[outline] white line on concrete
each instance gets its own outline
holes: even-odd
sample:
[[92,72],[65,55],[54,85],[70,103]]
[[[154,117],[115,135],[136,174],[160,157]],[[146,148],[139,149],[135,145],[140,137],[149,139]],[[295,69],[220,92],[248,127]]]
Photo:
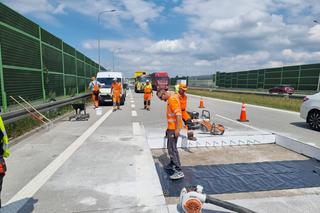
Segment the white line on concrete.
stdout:
[[[263,109],[267,110],[271,110],[281,112],[288,113],[292,114],[299,115],[299,112],[296,112],[285,110],[273,108],[261,106],[249,104],[246,104],[246,105],[251,107]],[[242,103],[238,102],[227,100],[218,99],[209,97],[200,96],[196,95],[188,94],[188,96],[197,97],[203,97],[201,98],[210,100],[211,99],[216,101],[225,102],[236,104],[238,105]]]
[[131,103],[134,103],[134,100],[131,100]]
[[131,104],[131,107],[134,108],[135,108],[135,104]]
[[133,122],[132,125],[133,131],[133,135],[141,135],[142,131],[141,133],[141,128],[139,123],[137,122]]
[[137,116],[137,112],[136,111],[132,111],[132,116],[135,117]]
[[108,117],[112,112],[112,110],[110,110],[107,112],[89,128],[79,137],[70,145],[56,158],[44,169],[36,176],[26,185],[9,200],[6,205],[10,204],[10,212],[18,212],[19,209],[22,208],[25,203],[27,203],[28,199],[32,197],[49,179],[53,175],[69,158],[86,140]]
[[266,131],[252,126],[248,125],[232,119],[222,116],[218,114],[215,115],[218,117],[220,117],[224,119],[232,122],[237,123],[241,125],[255,130],[264,132],[268,133],[270,133]]

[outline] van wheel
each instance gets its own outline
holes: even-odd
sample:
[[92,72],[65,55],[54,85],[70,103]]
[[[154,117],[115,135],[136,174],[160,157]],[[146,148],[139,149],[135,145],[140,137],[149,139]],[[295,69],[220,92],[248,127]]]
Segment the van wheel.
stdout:
[[307,123],[308,123],[311,129],[315,130],[320,131],[320,111],[318,110],[314,110],[310,112],[309,113],[307,119]]

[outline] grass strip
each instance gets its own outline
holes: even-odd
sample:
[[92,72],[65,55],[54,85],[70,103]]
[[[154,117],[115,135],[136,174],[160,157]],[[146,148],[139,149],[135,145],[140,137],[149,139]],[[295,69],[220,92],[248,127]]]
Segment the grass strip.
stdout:
[[275,97],[265,96],[250,94],[243,94],[227,92],[213,91],[194,89],[188,89],[188,93],[191,94],[208,97],[239,102],[245,102],[245,103],[257,105],[286,110],[298,112],[300,111],[300,107],[302,103],[302,100],[294,99],[290,99],[287,97]]

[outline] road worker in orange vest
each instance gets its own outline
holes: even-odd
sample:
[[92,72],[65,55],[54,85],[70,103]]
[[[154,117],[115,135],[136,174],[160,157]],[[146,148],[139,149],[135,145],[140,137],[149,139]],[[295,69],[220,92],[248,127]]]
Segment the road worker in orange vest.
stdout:
[[88,89],[92,91],[92,100],[94,107],[95,108],[99,107],[99,98],[100,88],[101,84],[97,81],[95,77],[94,76],[91,78],[91,82],[89,84]]
[[151,107],[151,103],[152,93],[153,92],[152,89],[152,85],[151,85],[149,80],[146,80],[146,84],[144,88],[144,109],[146,109],[150,111]]
[[112,99],[113,103],[113,111],[120,110],[120,106],[122,91],[122,86],[120,82],[118,82],[117,78],[114,78],[113,81],[111,88]]
[[183,125],[182,123],[181,110],[179,99],[179,94],[174,94],[170,92],[163,89],[157,90],[157,95],[160,100],[167,102],[167,128],[166,132],[168,153],[170,158],[170,163],[164,167],[167,170],[173,171],[173,174],[169,178],[173,180],[184,178],[184,174],[181,169],[181,165],[177,145],[178,138],[180,134],[180,131]]
[[179,91],[178,89],[179,96],[180,106],[181,104],[182,117],[183,121],[186,126],[188,130],[188,134],[187,132],[188,138],[190,140],[196,140],[196,139],[193,134],[193,131],[191,131],[192,121],[190,116],[188,112],[186,111],[187,107],[187,95],[186,97],[187,86],[186,84],[180,83],[179,86]]

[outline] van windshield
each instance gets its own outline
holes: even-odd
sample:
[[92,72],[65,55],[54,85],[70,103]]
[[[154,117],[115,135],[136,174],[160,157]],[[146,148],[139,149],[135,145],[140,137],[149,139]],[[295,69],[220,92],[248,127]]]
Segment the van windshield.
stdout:
[[[97,78],[97,81],[101,84],[101,88],[110,88],[112,84],[113,80],[113,78]],[[121,78],[117,78],[118,82],[121,82]]]

